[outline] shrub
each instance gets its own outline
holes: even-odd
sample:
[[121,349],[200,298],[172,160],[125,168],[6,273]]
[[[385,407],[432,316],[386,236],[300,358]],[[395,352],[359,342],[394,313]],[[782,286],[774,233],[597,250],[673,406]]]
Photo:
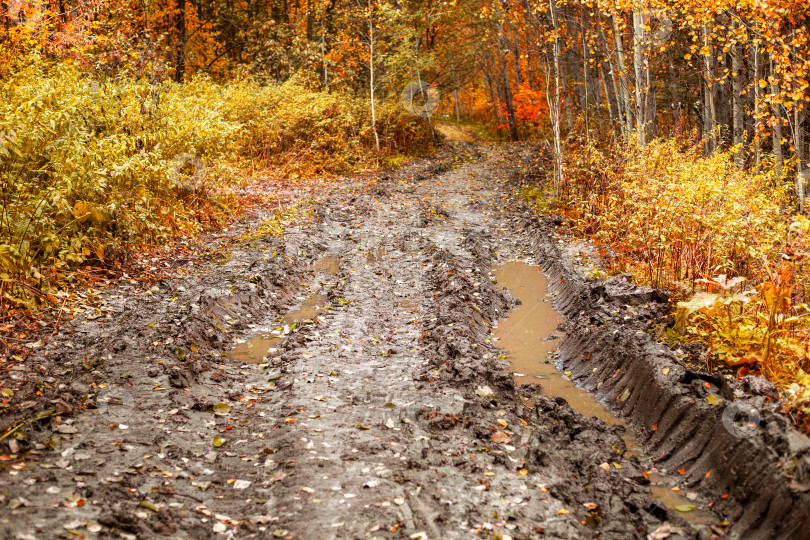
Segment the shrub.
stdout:
[[[248,181],[247,171],[270,167],[277,175],[330,174],[378,165],[367,100],[352,96],[314,91],[295,78],[278,86],[262,86],[247,80],[216,84],[202,75],[185,84],[154,83],[125,74],[107,80],[95,80],[67,62],[52,65],[36,59],[5,79],[0,90],[0,272],[2,280],[1,301],[33,308],[78,265],[109,262],[127,251],[216,225],[229,216],[236,202],[231,188]],[[380,104],[378,126],[381,136],[383,162],[430,139],[425,124],[389,104]],[[203,182],[196,181],[194,164],[204,163],[207,173]],[[200,160],[183,159],[191,154]]]

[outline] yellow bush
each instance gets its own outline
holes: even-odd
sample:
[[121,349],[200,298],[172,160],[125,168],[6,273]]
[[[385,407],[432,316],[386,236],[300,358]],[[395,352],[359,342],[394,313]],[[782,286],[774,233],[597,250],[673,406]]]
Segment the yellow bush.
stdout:
[[[0,98],[0,278],[6,283],[34,283],[46,289],[55,285],[77,264],[107,260],[124,250],[163,241],[179,233],[188,234],[226,218],[230,187],[245,182],[245,171],[268,166],[280,175],[338,173],[377,165],[368,102],[359,97],[313,91],[295,79],[278,86],[261,86],[249,81],[235,81],[220,85],[200,76],[181,86],[170,82],[155,84],[123,74],[108,80],[93,80],[69,63],[49,64],[36,60],[1,82]],[[406,149],[403,143],[429,141],[425,123],[388,104],[380,104],[378,123],[384,160]],[[23,286],[15,296],[5,287],[0,302],[11,301],[35,307],[36,301]],[[198,164],[204,164],[207,173],[203,181],[193,175]]]
[[[621,253],[621,261],[652,286],[669,288],[684,292],[694,291],[696,279],[720,274],[741,275],[758,280],[767,277],[761,272],[762,260],[778,259],[788,223],[788,198],[784,186],[775,186],[770,174],[754,174],[736,169],[729,154],[717,154],[707,157],[697,156],[694,151],[681,151],[676,141],[655,141],[644,147],[617,156],[616,168],[599,167],[608,160],[593,147],[590,153],[598,171],[592,174],[603,178],[608,188],[594,204],[592,189],[576,189],[571,202],[580,212],[576,221],[581,231],[593,231],[597,240],[610,245]],[[585,164],[578,164],[581,171]]]

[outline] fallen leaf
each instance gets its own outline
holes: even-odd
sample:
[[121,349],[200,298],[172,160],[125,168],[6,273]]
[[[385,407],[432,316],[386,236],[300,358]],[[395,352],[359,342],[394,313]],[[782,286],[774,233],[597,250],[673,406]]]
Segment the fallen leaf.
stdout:
[[220,416],[226,416],[231,412],[231,408],[227,403],[221,402],[213,406],[213,411],[215,415]]
[[489,399],[493,400],[497,398],[493,390],[487,385],[479,387],[475,390],[475,394],[485,399]]
[[148,509],[154,512],[159,512],[159,510],[157,506],[152,501],[146,500],[144,500],[139,503],[141,507],[147,508]]
[[683,504],[679,505],[675,505],[674,509],[679,512],[688,512],[693,510],[697,507],[696,506],[691,504]]

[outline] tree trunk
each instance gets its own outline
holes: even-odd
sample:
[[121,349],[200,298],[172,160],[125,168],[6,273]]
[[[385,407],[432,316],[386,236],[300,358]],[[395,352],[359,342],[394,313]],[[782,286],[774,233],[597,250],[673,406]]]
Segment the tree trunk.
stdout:
[[185,52],[186,30],[185,18],[186,14],[186,0],[178,0],[178,10],[175,23],[178,36],[176,48],[175,75],[175,80],[178,84],[183,82],[185,73]]
[[614,39],[616,46],[617,61],[619,72],[619,88],[625,117],[626,133],[627,138],[633,132],[635,121],[635,117],[630,99],[629,85],[627,77],[627,69],[623,41],[614,18],[612,24]]
[[[782,135],[782,120],[780,112],[781,106],[774,103],[772,106],[772,113],[774,118],[774,122],[772,134],[773,153],[775,160],[775,173],[778,180],[782,180],[783,168]],[[779,93],[778,89],[774,84],[770,84],[770,90],[772,98],[776,99]],[[771,61],[771,72],[773,72],[773,61]]]
[[643,12],[633,12],[634,30],[634,69],[636,81],[635,87],[637,119],[637,129],[639,140],[639,144],[643,147],[653,138],[657,130],[655,96],[650,77],[650,52],[651,44],[648,32],[645,27]]
[[[604,66],[600,64],[601,79],[604,97],[607,107],[611,126],[615,125],[620,116],[616,108],[617,106],[615,99],[615,95],[611,93],[611,89],[608,84],[609,80],[604,71]],[[611,130],[615,133],[615,129]]]
[[502,85],[504,102],[506,106],[511,140],[515,141],[518,140],[518,131],[516,118],[514,110],[514,106],[511,85],[509,77],[508,68],[502,54],[498,55],[502,80]]
[[583,111],[585,123],[586,137],[589,141],[590,134],[589,127],[589,113],[588,109],[589,103],[589,80],[588,59],[588,55],[586,39],[586,33],[583,28],[582,37],[582,41],[583,73],[583,81],[584,103]]
[[380,156],[380,149],[379,138],[376,126],[375,95],[374,66],[374,32],[372,2],[368,0],[368,17],[369,39],[369,45],[370,93],[372,123],[372,127],[375,139],[375,143],[377,158],[379,162]]
[[763,78],[762,69],[763,58],[758,45],[756,45],[751,49],[754,76],[753,79],[753,94],[754,126],[753,130],[755,161],[755,168],[758,173],[761,169],[761,158],[762,148],[761,135],[763,131],[761,121],[762,112],[761,105],[761,88],[759,82]]
[[735,43],[732,48],[732,66],[733,88],[732,100],[733,110],[733,144],[735,148],[734,162],[739,169],[743,168],[745,164],[745,153],[743,149],[745,128],[744,123],[745,113],[744,108],[743,85],[742,73],[743,68],[741,44]]
[[705,23],[703,26],[703,45],[709,50],[709,54],[705,56],[704,65],[705,96],[704,109],[704,136],[708,137],[706,141],[706,154],[711,154],[717,149],[716,114],[716,85],[713,81],[714,50],[709,41],[709,34],[708,27]]
[[548,85],[546,91],[547,99],[552,122],[555,165],[555,192],[559,195],[563,183],[562,168],[562,163],[563,157],[561,144],[560,121],[560,64],[559,60],[560,54],[560,48],[558,36],[558,27],[556,13],[556,0],[549,0],[550,15],[554,34],[553,48],[554,80],[554,99],[553,104],[549,98]]

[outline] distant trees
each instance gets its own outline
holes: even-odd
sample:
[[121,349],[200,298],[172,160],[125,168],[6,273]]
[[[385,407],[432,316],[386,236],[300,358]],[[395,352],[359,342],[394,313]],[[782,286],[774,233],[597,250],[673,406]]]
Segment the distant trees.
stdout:
[[[617,136],[643,145],[654,136],[693,133],[707,153],[734,148],[737,167],[762,167],[765,152],[773,156],[778,168],[803,183],[808,176],[808,101],[810,97],[810,0],[746,2],[695,0],[571,0],[562,4],[552,0],[471,0],[465,5],[489,24],[485,32],[474,20],[465,28],[487,44],[479,50],[481,77],[470,81],[469,88],[504,104],[505,118],[497,107],[490,109],[490,121],[504,126],[511,139],[517,136],[511,112],[515,89],[525,82],[528,88],[548,87],[551,135],[555,140],[573,127],[573,119],[580,114],[584,122],[595,115],[611,120]],[[482,106],[477,113],[487,114]]]
[[[801,193],[810,174],[807,130],[810,71],[810,0],[763,0],[759,2],[692,0],[397,0],[155,0],[151,2],[96,0],[6,0],[0,27],[0,74],[26,58],[20,52],[35,49],[49,57],[70,59],[90,69],[111,74],[122,69],[180,81],[203,71],[218,79],[247,75],[258,81],[284,81],[297,74],[323,90],[345,89],[383,99],[396,97],[407,82],[416,79],[438,86],[445,97],[445,109],[456,116],[491,122],[511,139],[546,130],[556,153],[579,117],[591,126],[601,118],[613,125],[613,137],[642,144],[659,135],[692,135],[707,153],[734,148],[737,167],[760,168],[766,160],[774,160],[777,170],[795,179]],[[547,114],[540,118],[525,111],[528,103],[536,104],[535,91],[545,96]]]

